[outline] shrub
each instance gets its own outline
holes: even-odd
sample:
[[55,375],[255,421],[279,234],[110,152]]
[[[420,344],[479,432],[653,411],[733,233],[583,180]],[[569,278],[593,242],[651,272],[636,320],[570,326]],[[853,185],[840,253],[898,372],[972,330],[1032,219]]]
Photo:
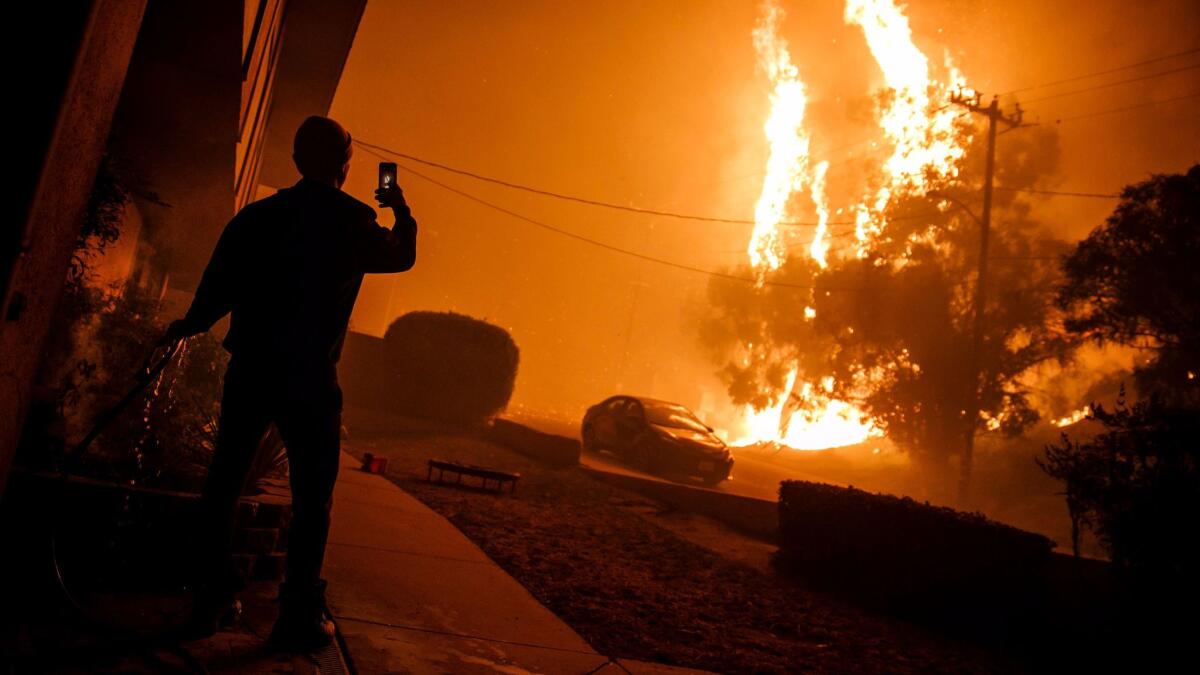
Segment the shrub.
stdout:
[[1122,394],[1112,412],[1093,404],[1090,418],[1102,424],[1105,431],[1091,438],[1073,441],[1064,433],[1060,444],[1047,446],[1044,460],[1038,464],[1050,475],[1064,483],[1067,502],[1073,521],[1092,530],[1120,573],[1131,581],[1174,587],[1184,582],[1195,590],[1196,576],[1200,569],[1200,541],[1193,533],[1200,516],[1200,417],[1195,410],[1171,407],[1156,397],[1128,406]]
[[[215,446],[223,370],[228,359],[217,337],[207,332],[189,339],[163,373],[102,434],[91,453],[95,462],[115,470],[113,478],[133,478],[138,484],[198,491]],[[98,318],[90,340],[101,349],[94,378],[88,391],[93,408],[84,417],[89,428],[98,411],[115,403],[133,385],[133,378],[154,343],[166,329],[158,314],[158,300],[129,285]]]
[[414,312],[398,317],[385,334],[385,354],[394,377],[388,389],[393,395],[392,408],[402,415],[437,419],[470,425],[483,424],[504,410],[513,393],[519,360],[518,348],[507,331],[494,325],[456,313]]
[[[27,465],[39,468],[58,467],[65,451],[88,432],[102,411],[116,403],[134,384],[134,375],[166,327],[159,314],[160,296],[131,282],[102,286],[95,269],[108,250],[122,235],[125,209],[132,195],[124,184],[135,181],[123,175],[108,156],[100,168],[66,276],[62,299],[58,304],[40,370],[36,396],[22,434],[21,459]],[[161,376],[112,421],[73,470],[126,484],[198,491],[214,449],[221,389],[221,376],[228,358],[215,334],[207,333],[190,338]],[[264,444],[246,486],[253,490],[262,476],[280,469],[281,448]]]
[[982,619],[983,623],[1006,622],[1009,615],[1026,612],[1040,590],[1053,543],[1045,537],[988,520],[980,514],[970,514],[894,496],[868,493],[857,489],[800,481],[785,481],[781,484],[779,506],[780,562],[815,581],[841,589],[900,613],[954,621],[957,625]]

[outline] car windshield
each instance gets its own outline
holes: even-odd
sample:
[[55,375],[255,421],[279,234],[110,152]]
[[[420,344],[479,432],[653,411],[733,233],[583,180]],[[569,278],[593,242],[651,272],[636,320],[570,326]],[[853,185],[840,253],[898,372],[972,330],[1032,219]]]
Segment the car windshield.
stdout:
[[660,426],[692,430],[706,433],[710,430],[701,422],[686,408],[682,406],[669,404],[646,404],[644,407],[646,420],[650,423]]

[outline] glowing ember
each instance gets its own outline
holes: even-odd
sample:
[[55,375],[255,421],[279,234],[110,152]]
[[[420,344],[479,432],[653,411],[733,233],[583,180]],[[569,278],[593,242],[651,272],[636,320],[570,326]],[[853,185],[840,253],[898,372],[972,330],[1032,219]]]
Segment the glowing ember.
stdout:
[[759,64],[766,73],[773,86],[771,94],[771,112],[764,128],[770,147],[766,176],[755,209],[755,226],[747,251],[754,269],[775,270],[781,265],[786,254],[786,247],[776,228],[786,213],[787,202],[793,193],[803,188],[808,179],[809,136],[803,125],[807,101],[806,87],[800,79],[797,67],[792,63],[786,40],[779,36],[779,26],[784,16],[783,10],[771,0],[763,5],[763,18],[752,33]]
[[1090,406],[1085,406],[1085,407],[1061,418],[1057,419],[1052,422],[1056,427],[1066,427],[1081,421],[1091,414]]

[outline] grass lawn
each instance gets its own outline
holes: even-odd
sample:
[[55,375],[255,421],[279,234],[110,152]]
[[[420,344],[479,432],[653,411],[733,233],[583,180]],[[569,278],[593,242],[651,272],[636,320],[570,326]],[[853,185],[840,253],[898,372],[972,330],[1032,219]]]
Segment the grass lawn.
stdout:
[[[509,450],[466,434],[425,430],[383,439],[351,441],[347,449],[359,457],[365,451],[389,458],[389,478],[448,519],[542,602],[604,654],[724,672],[991,672],[1010,669],[985,651],[807,589],[766,569],[731,559],[684,537],[647,515],[646,499],[593,480],[576,469],[552,470]],[[515,495],[497,494],[425,483],[425,463],[429,458],[449,459],[522,473]]]

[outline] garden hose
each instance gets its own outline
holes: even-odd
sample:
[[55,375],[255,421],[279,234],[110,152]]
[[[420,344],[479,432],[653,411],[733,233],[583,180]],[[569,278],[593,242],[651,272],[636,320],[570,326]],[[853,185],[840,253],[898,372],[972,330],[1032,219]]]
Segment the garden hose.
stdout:
[[[165,640],[174,628],[155,633],[145,633],[136,631],[100,616],[88,608],[71,589],[64,573],[59,554],[59,543],[61,526],[65,516],[65,498],[61,496],[56,501],[59,506],[51,528],[50,539],[50,557],[57,587],[66,604],[100,636],[137,650],[144,659],[160,667],[169,666],[154,651],[159,649],[167,651],[176,656],[192,673],[208,673],[207,669],[189,652],[181,646]],[[95,440],[149,385],[155,381],[178,352],[183,342],[181,337],[156,346],[136,373],[133,387],[120,399],[102,412],[84,438],[64,456],[60,469],[58,485],[61,491],[65,492],[71,470]],[[161,356],[155,358],[161,350]]]
[[[60,477],[65,481],[69,474],[69,469],[74,462],[78,461],[103,430],[143,391],[158,377],[177,353],[183,342],[184,338],[176,338],[164,344],[156,346],[136,374],[134,386],[121,399],[101,413],[86,436],[64,458]],[[164,348],[162,357],[154,361],[155,353]]]

